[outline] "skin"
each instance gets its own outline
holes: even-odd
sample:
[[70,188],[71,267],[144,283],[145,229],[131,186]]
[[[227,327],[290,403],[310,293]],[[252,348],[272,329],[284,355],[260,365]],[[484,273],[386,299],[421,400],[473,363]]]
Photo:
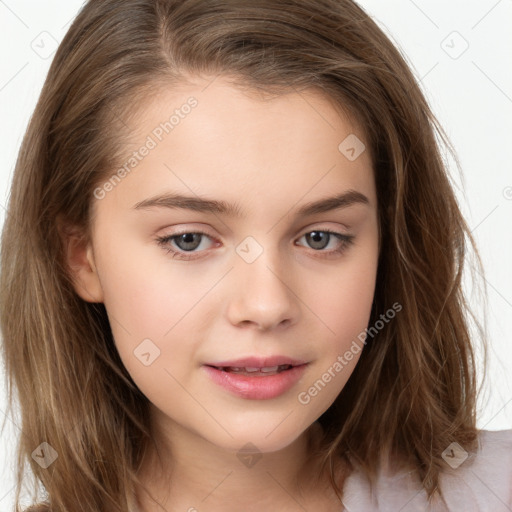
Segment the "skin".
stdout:
[[[337,147],[351,133],[364,142],[364,133],[317,91],[309,90],[267,98],[232,86],[226,77],[196,79],[139,104],[140,108],[131,120],[133,130],[126,156],[142,145],[150,133],[193,95],[199,103],[120,183],[93,204],[92,237],[88,244],[69,243],[68,259],[74,271],[76,292],[86,301],[105,303],[118,352],[134,381],[151,402],[152,427],[159,454],[149,451],[140,474],[146,490],[137,490],[142,510],[221,511],[260,510],[265,504],[275,510],[291,511],[341,507],[327,487],[310,484],[317,473],[315,463],[305,463],[311,446],[319,437],[318,417],[332,404],[351,374],[361,354],[356,354],[308,404],[299,404],[298,393],[307,391],[367,327],[374,293],[379,249],[376,189],[369,150],[350,162]],[[275,399],[251,400],[235,396],[211,381],[203,367],[204,363],[255,355],[265,356],[279,354],[309,361],[303,377],[293,388]],[[166,191],[238,203],[243,217],[167,208],[133,209],[134,204]],[[295,214],[302,205],[351,189],[366,195],[368,202],[300,218]],[[166,245],[193,257],[190,261],[174,258],[155,239],[159,236],[170,236],[182,230],[207,233],[193,253],[187,253],[177,239]],[[304,234],[327,229],[355,238],[339,255],[332,252],[342,245],[333,235],[323,249]],[[263,252],[250,264],[235,251],[248,235],[256,240]],[[133,352],[147,338],[159,348],[161,354],[147,367]],[[250,468],[239,460],[238,450],[250,441],[263,456]]]

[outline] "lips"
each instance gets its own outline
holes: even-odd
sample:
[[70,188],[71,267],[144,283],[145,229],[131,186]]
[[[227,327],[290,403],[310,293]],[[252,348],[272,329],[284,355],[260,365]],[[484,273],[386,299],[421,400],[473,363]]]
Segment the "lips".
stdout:
[[266,358],[256,357],[250,357],[229,361],[221,361],[205,364],[203,368],[213,381],[231,393],[246,399],[254,399],[258,400],[276,398],[292,388],[301,378],[308,364],[307,362],[285,356],[275,356]]

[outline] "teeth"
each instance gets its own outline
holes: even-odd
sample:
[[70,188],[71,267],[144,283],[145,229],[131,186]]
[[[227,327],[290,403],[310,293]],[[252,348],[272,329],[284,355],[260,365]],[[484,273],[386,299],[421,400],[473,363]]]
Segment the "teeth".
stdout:
[[232,372],[261,373],[273,373],[278,372],[292,368],[293,365],[285,364],[283,365],[268,367],[259,368],[257,367],[215,367],[218,369],[224,371]]

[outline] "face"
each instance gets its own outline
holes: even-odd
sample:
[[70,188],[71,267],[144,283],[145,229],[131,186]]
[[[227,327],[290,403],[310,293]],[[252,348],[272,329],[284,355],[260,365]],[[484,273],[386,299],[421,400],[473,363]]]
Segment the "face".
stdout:
[[224,449],[237,450],[250,441],[262,452],[276,451],[292,443],[328,408],[342,390],[361,355],[361,333],[368,324],[374,292],[379,248],[376,194],[370,152],[364,149],[365,134],[338,112],[326,98],[313,91],[287,94],[270,99],[243,92],[221,77],[167,91],[141,106],[124,160],[95,191],[91,244],[85,249],[86,263],[78,273],[76,291],[86,300],[105,304],[120,357],[138,387],[150,400],[155,421],[162,429],[186,432]]

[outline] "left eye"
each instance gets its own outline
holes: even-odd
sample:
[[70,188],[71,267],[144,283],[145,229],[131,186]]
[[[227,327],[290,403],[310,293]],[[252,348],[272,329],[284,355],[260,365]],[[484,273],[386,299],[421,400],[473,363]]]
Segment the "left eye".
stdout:
[[[185,232],[177,234],[157,238],[157,243],[164,248],[165,251],[172,254],[173,258],[182,259],[192,259],[187,253],[195,253],[199,249],[204,238],[212,240],[210,236],[202,232]],[[299,240],[303,238],[307,241],[308,245],[317,252],[324,252],[328,254],[342,253],[346,249],[353,243],[354,235],[347,235],[327,230],[315,230],[304,234]],[[338,242],[337,247],[330,250],[324,250],[334,238]],[[178,250],[172,247],[174,243]]]
[[338,242],[347,242],[352,238],[347,235],[344,235],[330,231],[312,231],[305,234],[301,237],[306,239],[308,244],[314,249],[321,250],[325,249],[332,239],[337,239]]

